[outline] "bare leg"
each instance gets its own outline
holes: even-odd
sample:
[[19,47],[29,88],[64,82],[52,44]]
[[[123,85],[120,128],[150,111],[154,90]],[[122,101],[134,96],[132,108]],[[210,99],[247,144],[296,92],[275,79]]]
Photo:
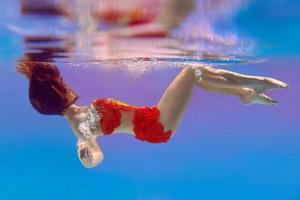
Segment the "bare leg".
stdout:
[[[245,104],[250,104],[252,101],[255,94],[255,92],[253,89],[238,87],[227,88],[217,87],[212,87],[207,81],[203,81],[197,85],[205,91],[211,92],[218,93],[222,94],[235,96],[239,97],[241,101]],[[276,102],[274,101],[269,102],[275,104]]]
[[[194,66],[184,68],[181,72],[170,85],[162,96],[158,106],[160,110],[161,114],[160,120],[163,125],[164,123],[165,130],[175,130],[180,122],[184,114],[194,88],[194,86],[198,84],[201,88],[207,91],[220,93],[238,96],[242,102],[246,104],[255,103],[270,105],[276,104],[278,102],[265,95],[263,92],[269,89],[280,88],[288,88],[287,84],[272,78],[253,76],[249,76],[228,71],[215,69],[208,67],[199,66],[198,68]],[[201,80],[197,79],[195,72],[197,69],[201,71]]]
[[165,130],[175,130],[180,122],[183,116],[188,104],[194,88],[198,81],[195,75],[194,69],[190,67],[183,69],[166,90],[161,98],[159,104],[158,102],[158,107],[161,113],[160,122],[164,124]]
[[235,88],[246,87],[251,88],[257,91],[262,92],[269,89],[278,88],[286,88],[287,84],[272,78],[266,77],[253,76],[245,75],[225,70],[221,70],[215,69],[209,67],[205,67],[202,71],[203,80],[212,85],[212,86],[230,88]]
[[270,89],[283,88],[287,88],[288,86],[287,84],[272,78],[267,77],[251,76],[241,74],[229,71],[224,70],[220,70],[206,67],[201,70],[202,72],[202,81],[199,81],[198,85],[203,89],[210,92],[214,92],[238,96],[243,103],[247,104],[256,103],[270,105],[274,105],[278,102],[264,94],[264,92]]

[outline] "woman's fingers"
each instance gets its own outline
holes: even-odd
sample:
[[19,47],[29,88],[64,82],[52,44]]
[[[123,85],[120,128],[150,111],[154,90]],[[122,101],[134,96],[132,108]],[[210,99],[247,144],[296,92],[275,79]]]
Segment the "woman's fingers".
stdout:
[[102,162],[104,156],[98,145],[96,140],[92,140],[88,141],[79,140],[77,144],[78,156],[81,162],[86,168],[90,168],[95,166]]
[[80,151],[79,149],[80,158],[84,159],[85,158],[87,157],[87,149],[81,149]]
[[79,155],[80,159],[81,158],[85,157],[85,153],[84,149],[78,149]]
[[83,148],[80,152],[80,159],[82,163],[85,167],[91,167],[93,164],[93,157],[91,152],[86,148],[84,150]]
[[82,142],[78,143],[79,158],[80,157],[82,159],[90,159],[88,158],[92,156],[90,150],[88,146],[85,142]]

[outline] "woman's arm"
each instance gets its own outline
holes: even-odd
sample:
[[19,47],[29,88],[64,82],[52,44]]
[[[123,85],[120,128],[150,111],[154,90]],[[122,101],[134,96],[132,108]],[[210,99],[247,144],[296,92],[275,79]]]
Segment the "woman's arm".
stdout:
[[78,139],[77,145],[77,149],[78,157],[82,164],[87,168],[91,168],[101,163],[104,157],[103,153],[100,148],[96,140],[96,136],[91,132],[90,127],[86,124],[85,123],[88,107],[81,107],[74,104],[65,109],[63,113],[67,120],[70,124],[72,131],[74,134]]

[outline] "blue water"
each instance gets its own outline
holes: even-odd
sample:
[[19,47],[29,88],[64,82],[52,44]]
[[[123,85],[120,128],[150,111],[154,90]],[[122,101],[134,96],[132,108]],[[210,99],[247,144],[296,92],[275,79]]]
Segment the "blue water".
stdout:
[[[260,58],[266,58],[264,63],[227,66],[232,70],[243,73],[276,77],[290,84],[290,90],[272,92],[272,96],[279,100],[280,104],[275,107],[241,105],[236,98],[208,93],[198,90],[194,94],[186,115],[176,134],[168,144],[160,145],[152,145],[138,141],[128,135],[119,135],[101,138],[99,141],[105,155],[104,163],[96,168],[88,169],[83,168],[77,158],[75,145],[76,141],[64,119],[58,116],[42,116],[35,112],[30,105],[28,98],[28,81],[15,72],[15,59],[22,56],[24,48],[21,37],[8,30],[4,26],[0,26],[0,82],[1,87],[0,148],[0,199],[56,199],[75,200],[79,199],[124,200],[160,200],[202,199],[209,200],[300,200],[300,116],[299,112],[300,92],[299,69],[300,57],[300,2],[295,0],[253,0],[251,4],[237,15],[233,22],[240,35],[256,41],[255,54]],[[152,105],[158,101],[164,90],[180,70],[176,68],[165,68],[161,70],[152,70],[139,76],[115,69],[108,70],[100,67],[81,67],[74,68],[67,64],[58,64],[65,80],[81,97],[78,103],[82,105],[87,104],[94,98],[112,97],[134,105]],[[0,3],[1,10],[12,4],[3,0]]]
[[238,18],[236,18],[237,23],[240,30],[246,34],[254,38],[257,42],[258,46],[257,50],[259,54],[268,55],[284,56],[299,55],[300,49],[300,2],[296,0],[267,0],[262,2],[260,1],[252,1],[250,5],[244,11],[239,13]]

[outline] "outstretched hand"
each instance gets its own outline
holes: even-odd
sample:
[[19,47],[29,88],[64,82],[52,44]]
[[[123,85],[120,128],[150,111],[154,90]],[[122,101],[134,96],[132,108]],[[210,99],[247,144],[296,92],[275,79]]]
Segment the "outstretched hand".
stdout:
[[87,168],[91,168],[94,167],[102,162],[103,158],[103,154],[98,145],[95,139],[92,139],[88,141],[79,140],[77,146],[78,155],[79,159],[83,165]]

